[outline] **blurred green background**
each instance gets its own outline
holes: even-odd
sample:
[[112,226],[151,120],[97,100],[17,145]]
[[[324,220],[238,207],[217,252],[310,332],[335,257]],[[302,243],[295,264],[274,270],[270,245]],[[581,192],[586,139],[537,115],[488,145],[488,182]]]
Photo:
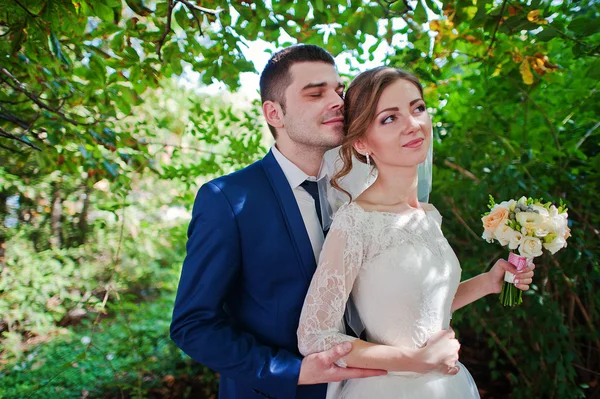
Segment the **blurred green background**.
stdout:
[[453,324],[462,343],[461,360],[474,376],[483,398],[600,398],[600,228],[599,184],[600,154],[600,6],[596,1],[546,0],[365,1],[347,0],[256,1],[248,0],[194,1],[172,0],[0,0],[0,398],[215,398],[218,379],[212,372],[188,359],[167,337],[174,295],[185,250],[186,232],[195,193],[204,181],[240,168],[262,157],[272,143],[257,101],[258,74],[273,50],[298,42],[321,45],[335,55],[341,75],[349,82],[358,72],[382,64],[409,69],[421,78],[434,124],[434,184],[431,200],[444,216],[444,231],[462,262],[464,279],[484,271],[507,252],[482,240],[480,218],[491,194],[498,200],[528,196],[567,202],[573,235],[566,250],[537,260],[536,280],[520,308],[502,308],[494,295],[454,313]]

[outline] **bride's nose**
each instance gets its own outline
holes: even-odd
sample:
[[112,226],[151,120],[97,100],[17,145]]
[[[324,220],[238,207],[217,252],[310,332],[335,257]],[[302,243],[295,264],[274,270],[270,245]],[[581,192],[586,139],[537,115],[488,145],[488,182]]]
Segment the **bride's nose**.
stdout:
[[411,135],[417,133],[420,129],[420,124],[418,120],[412,115],[407,116],[407,123],[404,130],[403,134],[406,135]]

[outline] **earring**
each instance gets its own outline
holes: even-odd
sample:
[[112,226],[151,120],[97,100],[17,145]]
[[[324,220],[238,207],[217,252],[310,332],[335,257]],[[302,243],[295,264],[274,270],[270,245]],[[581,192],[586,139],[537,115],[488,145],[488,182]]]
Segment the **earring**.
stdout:
[[371,165],[370,160],[370,156],[368,152],[367,151],[366,156],[367,166],[370,167]]

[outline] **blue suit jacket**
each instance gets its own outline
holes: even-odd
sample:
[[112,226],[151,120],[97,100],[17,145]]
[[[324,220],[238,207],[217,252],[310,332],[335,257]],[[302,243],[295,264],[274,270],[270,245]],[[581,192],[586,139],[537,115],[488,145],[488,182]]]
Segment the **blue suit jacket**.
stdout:
[[305,296],[316,267],[313,250],[295,198],[288,181],[273,155],[270,151],[265,158],[233,174],[216,179],[202,186],[197,195],[188,232],[187,255],[184,262],[171,325],[171,338],[189,356],[221,374],[219,398],[226,399],[242,398],[315,399],[325,398],[326,384],[303,386],[297,386],[301,360],[297,347],[296,333]]

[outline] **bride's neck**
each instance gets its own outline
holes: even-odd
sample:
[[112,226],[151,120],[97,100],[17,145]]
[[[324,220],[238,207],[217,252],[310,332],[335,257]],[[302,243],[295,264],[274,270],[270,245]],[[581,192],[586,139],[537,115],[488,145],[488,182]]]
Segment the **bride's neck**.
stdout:
[[373,185],[377,190],[380,204],[388,206],[399,205],[405,203],[412,207],[419,207],[418,196],[418,166],[413,167],[383,168],[379,170],[377,179]]

